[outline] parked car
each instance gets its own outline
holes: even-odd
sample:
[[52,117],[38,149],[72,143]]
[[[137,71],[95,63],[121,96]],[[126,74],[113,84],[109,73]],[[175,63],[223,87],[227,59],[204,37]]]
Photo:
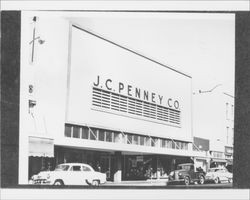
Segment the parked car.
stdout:
[[65,163],[63,164],[57,165],[54,171],[43,171],[36,175],[32,176],[32,178],[30,181],[31,184],[38,184],[57,185],[89,185],[98,186],[106,182],[106,174],[98,172],[97,172],[89,165],[81,163]]
[[190,163],[187,163],[183,164],[179,164],[177,167],[177,169],[169,173],[168,183],[174,183],[172,182],[179,183],[185,183],[183,184],[188,185],[191,183],[197,182],[201,184],[204,184],[205,180],[205,173],[203,170],[199,170],[195,169],[194,164]]
[[227,181],[227,182],[231,183],[233,179],[233,174],[229,172],[228,171],[226,168],[210,168],[207,173],[205,177],[207,181],[212,181],[217,184],[223,181]]

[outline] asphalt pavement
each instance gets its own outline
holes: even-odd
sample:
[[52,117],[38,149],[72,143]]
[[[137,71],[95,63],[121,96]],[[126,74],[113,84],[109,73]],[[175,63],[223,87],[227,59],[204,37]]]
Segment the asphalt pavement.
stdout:
[[146,180],[144,181],[122,181],[118,183],[116,183],[109,181],[104,184],[100,185],[99,187],[89,186],[80,186],[66,185],[62,186],[50,185],[21,185],[11,188],[19,188],[36,189],[40,188],[47,189],[78,189],[82,188],[91,189],[221,189],[226,188],[224,189],[229,189],[233,188],[232,183],[226,183],[228,182],[216,184],[212,183],[198,184],[191,184],[187,186],[183,184],[180,183],[170,184],[165,180]]
[[186,189],[190,188],[191,189],[199,189],[199,188],[203,189],[207,189],[211,188],[212,189],[221,188],[225,188],[229,189],[232,188],[232,183],[226,183],[228,182],[216,184],[212,183],[198,184],[191,184],[187,186],[183,184],[179,183],[180,184],[174,183],[176,184],[170,184],[166,182],[168,181],[158,180],[147,180],[145,181],[123,181],[119,183],[109,182],[108,182],[103,185],[99,187],[102,188],[106,187],[111,188],[125,188],[123,189],[130,188],[137,188],[135,189],[142,188],[155,188],[164,189],[162,188],[171,189],[177,189],[181,188]]

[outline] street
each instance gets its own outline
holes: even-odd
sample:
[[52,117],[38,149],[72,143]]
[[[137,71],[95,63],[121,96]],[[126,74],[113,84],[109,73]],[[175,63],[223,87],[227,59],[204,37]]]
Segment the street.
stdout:
[[232,188],[232,183],[222,183],[218,184],[210,183],[206,183],[201,185],[199,184],[191,184],[187,186],[180,183],[181,184],[166,184],[166,182],[164,181],[152,181],[149,180],[145,181],[124,181],[120,183],[107,182],[107,183],[99,187],[102,188],[110,188],[114,189],[118,188],[131,189],[135,188],[136,189],[164,189],[162,188],[171,189],[182,189],[180,188],[187,189],[207,189],[211,188],[212,189],[227,188]]
[[56,185],[22,185],[14,187],[14,188],[18,188],[43,189],[233,189],[232,183],[224,183],[216,184],[212,183],[198,184],[191,184],[187,186],[182,184],[166,184],[166,182],[164,181],[148,180],[146,181],[123,181],[119,183],[109,182],[103,184],[98,187],[92,186],[69,185],[58,186]]

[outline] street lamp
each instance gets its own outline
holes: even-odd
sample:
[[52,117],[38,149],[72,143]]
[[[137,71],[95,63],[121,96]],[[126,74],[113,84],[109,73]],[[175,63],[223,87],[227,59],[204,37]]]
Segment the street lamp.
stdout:
[[212,88],[212,89],[204,91],[200,90],[199,89],[199,93],[206,93],[211,92],[218,87],[222,85],[223,84],[217,84],[217,85]]

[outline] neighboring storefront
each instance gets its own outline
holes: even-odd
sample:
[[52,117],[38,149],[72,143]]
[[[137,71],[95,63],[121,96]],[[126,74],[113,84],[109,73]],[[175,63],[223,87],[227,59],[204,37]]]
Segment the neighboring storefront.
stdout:
[[205,156],[203,157],[195,157],[194,159],[195,167],[198,168],[200,168],[199,167],[203,169],[203,171],[207,171],[209,167],[210,161],[209,154],[208,156],[209,148],[209,140],[207,139],[196,137],[194,137],[194,141],[193,150],[195,151],[199,151],[203,152]]
[[228,170],[228,171],[232,172],[233,170],[233,147],[231,146],[225,146],[225,159],[227,160],[226,167]]
[[44,137],[33,136],[29,136],[29,177],[30,179],[32,175],[36,174],[41,171],[50,170],[53,168],[55,160],[54,157],[54,143],[53,139]]
[[210,162],[210,166],[211,168],[216,167],[225,167],[227,162],[226,158],[225,160],[224,152],[214,151],[210,151],[211,160]]

